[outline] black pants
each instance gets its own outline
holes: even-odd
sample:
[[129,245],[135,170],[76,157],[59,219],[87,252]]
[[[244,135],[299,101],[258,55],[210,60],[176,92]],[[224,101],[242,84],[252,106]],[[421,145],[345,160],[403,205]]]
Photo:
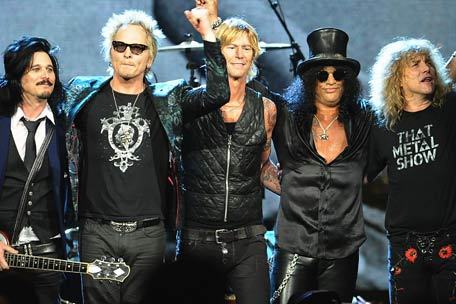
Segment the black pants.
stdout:
[[[28,303],[51,304],[55,304],[60,303],[59,290],[65,276],[60,272],[53,272],[47,271],[12,268],[8,271],[0,272],[0,281],[2,286],[0,288],[0,296],[3,296],[8,299],[13,303]],[[57,258],[61,259],[62,255],[55,253],[50,253],[41,255],[39,257]]]
[[390,237],[389,256],[390,286],[389,285],[390,297],[390,302],[403,304],[408,303],[431,303],[435,304],[448,303],[456,303],[456,263],[454,254],[456,249],[456,234],[447,232],[416,233],[410,232],[404,237]]
[[121,258],[130,266],[130,274],[123,283],[112,282],[107,280],[96,280],[89,276],[83,276],[83,286],[84,300],[85,304],[123,304],[142,303],[149,294],[148,289],[150,279],[155,275],[155,271],[161,267],[163,260],[165,248],[165,231],[163,221],[158,225],[142,228],[132,232],[126,233],[120,233],[113,230],[109,224],[100,224],[99,222],[89,219],[85,219],[81,224],[80,246],[81,256],[81,261],[88,262],[92,262],[96,259],[100,259],[102,256],[111,257],[116,259]]
[[180,239],[179,257],[182,261],[196,259],[206,262],[208,267],[213,267],[220,271],[226,279],[228,285],[232,290],[236,297],[236,304],[265,304],[269,303],[269,267],[267,262],[266,245],[263,235],[257,236],[228,243],[218,244],[215,242],[208,242]]
[[[358,267],[359,255],[358,251],[347,257],[339,259],[326,259],[314,258],[297,255],[295,267],[287,283],[283,289],[280,295],[274,303],[287,304],[291,297],[304,293],[311,290],[327,290],[334,291],[338,294],[341,301],[351,303],[355,291]],[[282,249],[276,248],[274,255],[274,260],[271,281],[271,289],[273,292],[277,290],[283,281],[288,271],[290,273],[291,264],[295,255]]]

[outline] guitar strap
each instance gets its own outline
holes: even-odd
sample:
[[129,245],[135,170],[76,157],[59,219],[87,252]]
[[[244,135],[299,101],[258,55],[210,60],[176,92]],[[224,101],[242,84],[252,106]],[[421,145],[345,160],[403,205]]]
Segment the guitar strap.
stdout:
[[55,130],[53,123],[46,123],[46,130],[47,130],[45,138],[43,142],[31,169],[27,178],[22,194],[18,210],[14,227],[13,234],[11,239],[11,243],[15,244],[19,235],[24,214],[28,190],[32,181],[36,174],[40,169],[42,165],[44,158],[45,153],[47,150]]

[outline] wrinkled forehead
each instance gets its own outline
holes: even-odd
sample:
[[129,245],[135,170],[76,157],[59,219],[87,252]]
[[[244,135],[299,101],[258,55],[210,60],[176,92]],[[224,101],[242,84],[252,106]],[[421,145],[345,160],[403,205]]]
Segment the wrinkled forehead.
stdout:
[[430,60],[430,56],[428,52],[422,50],[418,50],[416,51],[410,52],[406,54],[404,58],[405,62],[409,64],[413,62],[419,61],[421,60],[428,61]]

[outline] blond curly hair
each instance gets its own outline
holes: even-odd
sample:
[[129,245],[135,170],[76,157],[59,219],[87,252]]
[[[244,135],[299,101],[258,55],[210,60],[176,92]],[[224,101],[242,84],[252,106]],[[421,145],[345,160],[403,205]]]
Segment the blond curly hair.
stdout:
[[424,55],[436,71],[435,88],[431,102],[432,106],[442,106],[444,95],[451,90],[451,82],[442,56],[437,48],[429,41],[425,39],[418,39],[402,38],[387,45],[381,49],[371,70],[371,77],[369,82],[370,90],[370,104],[378,119],[379,123],[391,130],[400,118],[405,105],[405,100],[401,90],[401,81],[404,69],[411,60],[418,55]]

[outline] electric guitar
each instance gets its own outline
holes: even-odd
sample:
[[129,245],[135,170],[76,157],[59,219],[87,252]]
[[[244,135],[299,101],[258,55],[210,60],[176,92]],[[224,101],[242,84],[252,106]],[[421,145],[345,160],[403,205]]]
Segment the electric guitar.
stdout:
[[[59,272],[66,272],[87,274],[98,280],[108,280],[122,282],[127,278],[130,272],[130,268],[121,258],[116,262],[114,258],[107,259],[105,258],[95,260],[91,263],[77,262],[66,260],[22,254],[15,254],[5,251],[4,256],[6,261],[11,268],[19,268],[37,270],[41,270]],[[4,232],[0,231],[0,242],[1,242],[10,246],[8,238]]]

